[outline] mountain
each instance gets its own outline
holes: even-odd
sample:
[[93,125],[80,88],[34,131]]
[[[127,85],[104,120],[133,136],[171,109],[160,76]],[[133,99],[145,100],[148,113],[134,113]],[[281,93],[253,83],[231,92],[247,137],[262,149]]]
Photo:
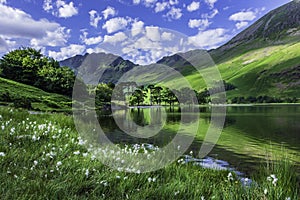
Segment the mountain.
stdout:
[[[227,96],[231,98],[239,96],[256,96],[265,95],[279,97],[296,97],[300,98],[300,10],[300,4],[293,1],[282,6],[270,12],[258,20],[252,25],[237,35],[228,42],[220,47],[209,51],[209,53],[216,64],[224,80],[234,85],[238,89],[227,92]],[[181,70],[191,85],[200,90],[206,85],[201,75],[205,74],[207,69],[200,70],[200,74],[194,70],[183,70],[189,68],[188,63],[184,64],[184,59],[180,58],[181,53],[162,58],[158,63],[176,67],[181,66]],[[189,54],[199,53],[199,49],[187,53]]]
[[258,20],[252,25],[237,35],[232,39],[228,42],[217,49],[210,51],[211,55],[215,60],[220,61],[234,55],[239,54],[246,51],[255,49],[263,47],[285,44],[288,42],[297,41],[299,42],[300,32],[300,2],[293,1],[271,11],[264,16]]
[[137,65],[116,55],[103,53],[91,53],[93,54],[78,55],[59,62],[61,66],[67,66],[74,70],[76,73],[80,73],[81,76],[85,81],[87,83],[103,82],[107,83],[109,82],[116,83],[124,73],[130,70]]
[[[227,82],[234,85],[236,89],[227,92],[228,98],[266,95],[274,97],[300,97],[300,4],[293,1],[270,12],[258,20],[252,25],[237,35],[228,42],[219,48],[208,51],[209,57],[206,51],[200,50],[195,50],[164,57],[155,64],[147,66],[139,66],[129,61],[115,55],[102,53],[94,54],[88,54],[81,56],[76,56],[60,62],[61,65],[65,65],[70,67],[76,71],[80,68],[85,78],[94,83],[98,76],[103,74],[100,81],[107,82],[115,82],[127,71],[132,70],[132,75],[126,78],[137,81],[145,81],[149,82],[158,80],[170,85],[181,87],[186,80],[196,89],[203,90],[206,86],[207,78],[204,82],[203,76],[214,77],[210,75],[213,71],[209,66],[216,64],[220,72],[223,79]],[[163,70],[163,66],[169,66],[184,75],[185,79],[174,78],[167,72]],[[196,63],[192,61],[197,61],[197,70],[191,65]],[[161,69],[154,70],[156,66],[161,66]],[[92,74],[96,74],[93,78],[87,76]]]

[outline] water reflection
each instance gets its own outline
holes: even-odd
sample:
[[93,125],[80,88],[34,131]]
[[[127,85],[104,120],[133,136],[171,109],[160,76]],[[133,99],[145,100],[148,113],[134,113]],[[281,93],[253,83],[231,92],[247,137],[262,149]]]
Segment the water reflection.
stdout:
[[[227,161],[237,167],[241,167],[243,171],[251,169],[256,167],[259,160],[265,158],[266,152],[273,151],[277,154],[287,154],[293,157],[293,161],[298,164],[300,147],[300,111],[299,106],[242,106],[240,107],[228,107],[226,119],[222,134],[216,146],[210,154],[210,156]],[[128,143],[132,144],[141,143],[148,143],[163,147],[173,140],[178,131],[181,130],[180,124],[184,124],[188,125],[199,121],[200,126],[198,134],[188,151],[198,152],[200,148],[207,129],[210,124],[211,108],[207,107],[200,108],[200,120],[195,118],[194,108],[187,107],[183,108],[155,107],[157,108],[135,108],[124,110],[119,110],[112,116],[105,116],[99,115],[98,120],[107,137],[114,143]],[[151,127],[152,124],[160,127],[159,131],[154,135],[148,138],[138,138],[127,134],[117,125],[116,120],[121,122],[126,129],[130,131],[135,131],[136,127]],[[180,136],[181,141],[194,136],[189,134],[190,130],[185,128]],[[160,116],[165,112],[166,118]],[[136,125],[132,127],[132,122]]]

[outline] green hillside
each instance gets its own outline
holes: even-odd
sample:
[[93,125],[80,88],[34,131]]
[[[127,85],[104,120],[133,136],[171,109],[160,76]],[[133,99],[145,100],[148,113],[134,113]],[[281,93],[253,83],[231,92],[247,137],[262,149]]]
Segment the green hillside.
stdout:
[[63,111],[70,110],[72,104],[71,99],[65,96],[53,93],[49,93],[35,87],[24,84],[10,80],[2,78],[0,78],[0,100],[1,104],[6,105],[8,104],[12,106],[17,106],[26,102],[30,102],[33,110],[48,111]]

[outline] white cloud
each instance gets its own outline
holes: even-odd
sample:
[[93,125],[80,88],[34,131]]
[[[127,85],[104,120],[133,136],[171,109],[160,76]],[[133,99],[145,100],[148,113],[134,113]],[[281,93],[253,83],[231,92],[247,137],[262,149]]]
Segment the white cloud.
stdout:
[[44,0],[43,5],[43,9],[47,12],[53,11],[50,13],[55,16],[61,18],[68,18],[78,14],[78,8],[75,7],[73,2],[67,3],[65,1],[61,0],[57,0],[55,4],[55,9],[52,2],[52,0]]
[[213,29],[205,31],[199,31],[199,33],[197,35],[189,37],[188,40],[188,44],[193,45],[196,47],[201,48],[209,49],[217,47],[219,45],[227,40],[228,40],[229,36],[225,33],[228,31],[222,28],[216,28],[218,29]]
[[131,34],[133,37],[143,32],[144,22],[140,21],[134,21],[136,22],[132,23]]
[[144,5],[147,7],[151,7],[158,1],[156,0],[143,0]]
[[57,0],[56,5],[58,9],[58,17],[64,18],[68,18],[78,14],[78,8],[74,7],[74,3],[72,2],[71,2],[68,4],[61,0]]
[[6,4],[8,2],[5,0],[0,0],[0,4]]
[[131,18],[116,17],[118,18],[113,18],[105,22],[105,23],[102,27],[104,30],[105,28],[107,32],[110,33],[117,32],[115,31],[121,30],[127,27],[127,26],[131,20]]
[[240,22],[236,23],[236,27],[237,29],[241,29],[247,26],[249,23],[245,21]]
[[215,17],[219,12],[218,9],[213,9],[210,13],[206,13],[201,15],[202,18],[207,18],[211,19]]
[[160,35],[159,27],[155,26],[147,26],[146,29],[146,37],[152,41],[156,42],[160,41],[161,38]]
[[169,41],[173,40],[174,36],[175,35],[169,32],[163,32],[161,36],[162,40]]
[[103,39],[101,36],[93,37],[88,38],[87,35],[88,37],[88,33],[84,31],[82,35],[80,37],[81,41],[85,44],[88,45],[92,45],[100,43]]
[[169,20],[174,19],[176,20],[181,18],[183,14],[182,15],[182,10],[179,8],[172,7],[166,15],[164,15],[165,18],[166,16]]
[[200,7],[200,2],[196,2],[194,1],[189,5],[188,4],[187,9],[190,13],[191,12],[198,10]]
[[44,0],[43,7],[43,9],[47,12],[51,11],[53,9],[52,0]]
[[177,0],[169,0],[169,4],[171,5],[175,5],[179,4],[179,1]]
[[207,28],[207,27],[212,23],[207,20],[209,19],[190,19],[188,25],[191,28],[200,28],[198,29],[203,30]]
[[252,11],[242,11],[231,15],[229,18],[229,20],[234,21],[251,21],[255,19],[256,17],[256,13]]
[[112,52],[107,52],[107,51],[101,48],[98,47],[94,48],[89,48],[85,51],[90,54],[95,53],[110,53]]
[[211,7],[209,8],[214,8],[214,4],[219,0],[205,0],[205,3]]
[[140,0],[133,0],[133,4],[138,5],[136,4],[140,4]]
[[156,4],[155,11],[156,13],[161,12],[168,8],[169,7],[169,3],[167,2],[157,2]]
[[[1,36],[8,37],[12,39],[25,39],[30,40],[31,45],[37,46],[41,45],[48,46],[60,46],[65,45],[70,35],[70,30],[65,28],[61,26],[57,23],[51,22],[45,19],[41,19],[37,21],[33,19],[30,15],[19,9],[14,8],[1,4],[0,5],[0,24]],[[23,40],[22,45],[25,45],[24,42]]]
[[115,8],[108,6],[104,11],[103,9],[102,13],[104,17],[104,19],[106,19],[110,16],[114,17],[117,13],[117,10],[116,12]]
[[69,45],[70,46],[60,48],[60,51],[58,52],[52,51],[48,51],[48,55],[51,57],[52,57],[57,60],[61,60],[77,55],[81,55],[85,52],[86,48],[84,45],[73,44]]
[[91,10],[90,12],[89,10],[90,20],[90,25],[96,28],[98,27],[98,25],[99,21],[103,18],[101,17],[100,17],[97,11],[93,10]]
[[115,44],[123,41],[128,38],[127,37],[125,34],[126,33],[120,32],[117,33],[111,36],[107,35],[104,36],[104,42],[106,43]]
[[70,36],[70,29],[65,30],[67,29],[65,27],[61,27],[53,31],[46,31],[46,35],[44,37],[40,38],[35,38],[31,39],[30,43],[31,45],[36,47],[47,46],[51,46],[53,47],[58,46],[62,46],[67,43],[67,40]]

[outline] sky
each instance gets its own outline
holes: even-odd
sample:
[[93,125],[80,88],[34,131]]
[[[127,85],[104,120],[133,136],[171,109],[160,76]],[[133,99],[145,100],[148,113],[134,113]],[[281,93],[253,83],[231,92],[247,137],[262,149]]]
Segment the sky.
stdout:
[[213,49],[227,42],[234,36],[252,24],[266,13],[290,1],[289,0],[183,0],[0,0],[0,56],[21,46],[39,49],[46,55],[58,60],[62,60],[77,55],[102,52],[117,54],[138,64],[148,64],[156,61],[164,56],[195,49]]

